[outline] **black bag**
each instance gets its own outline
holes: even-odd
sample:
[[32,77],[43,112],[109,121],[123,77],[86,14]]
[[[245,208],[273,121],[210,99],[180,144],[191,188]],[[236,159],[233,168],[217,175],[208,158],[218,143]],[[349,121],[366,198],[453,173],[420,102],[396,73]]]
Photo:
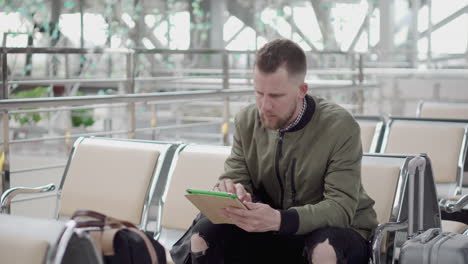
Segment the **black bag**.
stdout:
[[151,234],[140,230],[132,223],[107,216],[97,212],[88,210],[79,210],[74,213],[71,219],[76,222],[76,227],[85,230],[93,239],[97,248],[101,251],[105,264],[166,264],[166,259],[165,250],[163,246],[153,238]]

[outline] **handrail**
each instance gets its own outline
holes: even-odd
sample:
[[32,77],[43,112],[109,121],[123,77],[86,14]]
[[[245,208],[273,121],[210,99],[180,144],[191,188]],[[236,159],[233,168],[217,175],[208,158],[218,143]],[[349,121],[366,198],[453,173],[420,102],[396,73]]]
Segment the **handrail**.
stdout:
[[131,49],[121,48],[73,48],[59,47],[61,48],[55,47],[16,47],[12,48],[6,47],[0,47],[0,52],[5,53],[15,54],[16,53],[20,54],[25,53],[30,53],[53,54],[100,54],[105,53],[126,54],[130,54],[135,52]]
[[64,106],[55,108],[40,108],[25,110],[19,110],[9,111],[9,114],[30,113],[51,112],[65,111],[72,110],[70,111],[77,110],[84,110],[95,109],[104,108],[108,109],[113,108],[120,108],[125,107],[128,105],[125,103],[116,103],[114,104],[104,104],[85,106],[74,106],[68,107]]
[[197,99],[216,98],[232,96],[246,96],[254,94],[252,89],[227,89],[225,90],[208,91],[204,90],[185,92],[174,92],[152,93],[131,94],[119,95],[80,96],[60,97],[35,98],[21,99],[14,99],[0,100],[0,110],[6,111],[28,107],[40,107],[63,106],[84,105],[107,103],[130,103],[150,101],[163,101],[189,99]]
[[[20,79],[8,80],[8,85],[21,84],[32,84],[36,85],[41,84],[64,84],[87,83],[118,83],[127,81],[127,78],[104,78],[76,78],[72,79],[68,78],[42,79]],[[207,69],[203,72],[208,75],[192,76],[185,75],[181,76],[170,76],[148,77],[135,77],[134,82],[150,82],[154,81],[167,82],[188,79],[204,79],[208,78],[215,79],[220,79],[225,78],[221,75],[222,71],[218,69],[212,69],[211,72]],[[319,75],[332,74],[341,75],[358,74],[358,70],[351,70],[342,68],[332,69],[310,69],[307,71],[308,75]],[[252,70],[231,70],[230,74],[234,73],[243,74],[242,76],[230,76],[231,79],[245,78],[244,74],[252,78]],[[195,69],[192,71],[185,70],[180,72],[195,73],[200,73],[199,69]],[[179,72],[180,69],[173,69],[172,72]],[[217,74],[218,75],[210,75],[207,74]]]
[[[88,105],[103,104],[128,103],[145,102],[154,102],[167,103],[171,101],[178,101],[191,99],[224,98],[232,96],[249,96],[253,95],[253,89],[249,88],[250,89],[202,90],[183,92],[161,92],[118,95],[79,96],[57,97],[30,98],[26,99],[8,99],[0,100],[0,111],[9,111],[23,108],[46,107],[76,106],[80,106],[87,105],[82,108],[94,108]],[[368,84],[355,84],[335,85],[310,87],[314,90],[329,89],[349,89],[354,87],[359,88],[374,88],[378,85],[374,83]],[[34,112],[32,109],[27,112]],[[65,109],[56,109],[58,111]],[[40,112],[41,110],[36,111]]]
[[2,194],[0,198],[0,213],[5,213],[9,214],[10,210],[10,204],[12,200],[17,194],[32,193],[37,193],[54,191],[57,187],[53,184],[50,184],[46,185],[34,188],[26,187],[15,187],[10,189]]
[[[231,54],[255,54],[256,50],[236,50],[214,49],[187,49],[183,50],[175,49],[147,49],[137,48],[133,49],[121,48],[80,48],[46,47],[14,47],[16,48],[1,47],[0,52],[7,53],[37,53],[48,54],[46,53],[55,54],[99,54],[106,53],[127,54],[131,53],[144,54],[152,54],[156,53],[171,54],[224,54],[224,53]],[[307,51],[307,53],[314,54],[335,54],[339,55],[360,54],[355,52],[346,52],[338,50],[328,50],[324,51]]]
[[24,169],[16,170],[11,170],[10,173],[12,174],[16,174],[29,172],[43,170],[47,170],[51,169],[62,168],[66,166],[66,163],[62,163],[64,164],[58,164],[46,166],[36,167]]
[[370,68],[366,67],[364,70],[364,74],[369,75],[401,75],[408,76],[406,75],[425,76],[458,76],[466,78],[468,75],[468,69],[425,69],[403,68]]
[[[32,142],[39,142],[59,140],[90,136],[95,136],[114,135],[125,134],[129,132],[126,130],[114,130],[110,131],[105,131],[84,133],[62,136],[52,136],[37,138],[33,138],[14,140],[10,140],[9,144],[25,143]],[[171,125],[143,128],[136,128],[134,132],[151,131],[160,131],[181,128],[191,128],[199,126],[210,125],[215,125],[221,123],[217,121],[211,121],[209,122],[202,122],[185,124]],[[0,141],[0,146],[4,144]],[[11,170],[10,173],[14,173]]]

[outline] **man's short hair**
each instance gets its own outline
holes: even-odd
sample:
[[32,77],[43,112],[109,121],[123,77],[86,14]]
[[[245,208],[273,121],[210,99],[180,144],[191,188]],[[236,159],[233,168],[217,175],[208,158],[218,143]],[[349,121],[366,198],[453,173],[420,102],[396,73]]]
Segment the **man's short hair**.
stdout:
[[306,63],[306,57],[304,52],[301,47],[294,42],[290,40],[286,39],[276,39],[266,44],[257,52],[256,59],[256,65],[257,69],[264,73],[272,73],[276,72],[278,68],[284,65],[289,75],[301,75],[305,76],[307,66]]

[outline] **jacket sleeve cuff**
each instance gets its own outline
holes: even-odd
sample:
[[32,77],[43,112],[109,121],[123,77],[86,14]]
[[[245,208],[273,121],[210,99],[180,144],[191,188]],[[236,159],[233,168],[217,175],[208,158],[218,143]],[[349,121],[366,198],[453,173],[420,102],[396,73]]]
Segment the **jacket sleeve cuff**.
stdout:
[[287,210],[280,210],[281,217],[280,230],[279,228],[278,234],[285,235],[295,234],[298,230],[299,226],[299,216],[296,210],[294,209],[289,209]]

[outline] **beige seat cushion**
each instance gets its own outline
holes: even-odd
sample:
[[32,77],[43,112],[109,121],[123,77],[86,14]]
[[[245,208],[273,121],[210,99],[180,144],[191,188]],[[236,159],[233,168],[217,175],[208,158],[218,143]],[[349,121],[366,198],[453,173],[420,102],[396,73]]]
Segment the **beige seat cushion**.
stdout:
[[371,198],[374,199],[375,203],[374,208],[377,214],[378,223],[384,223],[389,222],[390,217],[397,185],[400,172],[400,168],[398,165],[376,164],[371,164],[367,163],[365,157],[363,160],[361,174],[363,187]]
[[162,226],[166,228],[181,229],[187,229],[191,224],[198,211],[184,196],[187,188],[210,190],[217,181],[219,176],[224,172],[224,163],[230,153],[230,147],[216,146],[189,145],[180,153],[173,172],[168,184],[167,197],[165,198],[162,217]]
[[357,120],[358,123],[361,129],[361,139],[363,152],[369,152],[374,151],[370,149],[374,136],[376,128],[377,122],[373,121],[361,120]]
[[391,126],[385,153],[399,153],[410,154],[427,153],[432,163],[434,178],[436,183],[456,183],[457,175],[457,167],[463,138],[465,129],[463,124],[458,124],[443,122],[423,122],[395,120]]
[[442,220],[442,231],[446,232],[463,233],[468,227],[468,225],[464,224],[465,223],[455,221],[447,220]]
[[64,223],[52,220],[6,215],[0,214],[0,263],[31,264],[44,264],[49,248],[54,246],[61,233],[64,229]]
[[160,152],[157,144],[128,141],[117,141],[95,138],[87,138],[79,145],[72,159],[66,178],[62,193],[59,216],[71,216],[77,209],[86,209],[95,210],[140,225],[143,207],[154,172],[157,165]]
[[421,109],[420,117],[427,118],[440,118],[461,119],[468,119],[468,104],[456,103],[448,103],[428,102],[424,102]]
[[[374,209],[377,214],[377,219],[379,224],[387,223],[395,219],[390,219],[392,212],[396,192],[401,168],[405,162],[404,158],[368,156],[364,155],[362,160],[361,179],[363,187],[367,193],[375,202]],[[386,252],[387,246],[387,234],[384,234],[383,241],[381,245],[381,252]]]

